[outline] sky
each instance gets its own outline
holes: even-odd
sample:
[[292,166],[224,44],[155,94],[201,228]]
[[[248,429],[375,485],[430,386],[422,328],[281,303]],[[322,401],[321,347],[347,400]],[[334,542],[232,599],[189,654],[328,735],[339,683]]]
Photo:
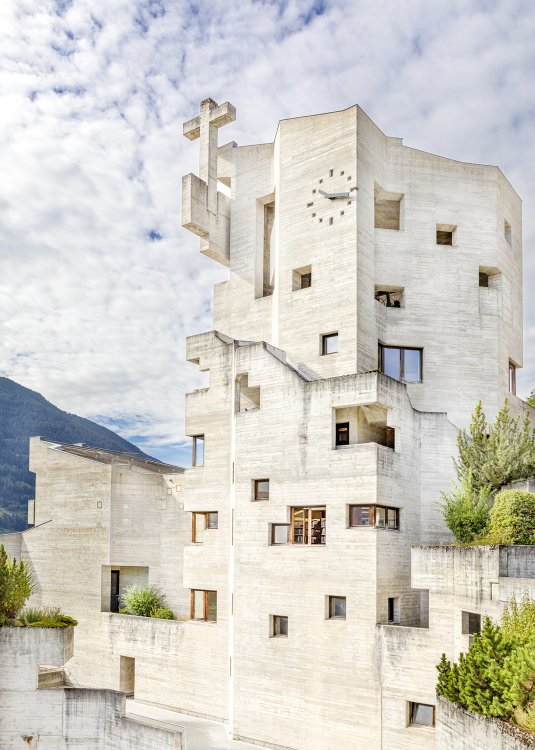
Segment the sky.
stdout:
[[524,367],[519,373],[519,395],[526,396],[535,385],[535,146],[535,4],[530,0],[152,0],[2,0],[0,12],[0,373],[41,393],[59,407],[106,425],[162,460],[187,465],[190,441],[184,437],[184,393],[204,385],[204,376],[184,360],[186,336],[212,329],[212,286],[228,276],[225,268],[198,253],[198,239],[180,227],[181,176],[198,170],[198,144],[182,137],[182,122],[196,115],[202,98],[233,102],[238,120],[220,131],[220,141],[242,144],[273,141],[279,119],[341,109],[358,103],[387,135],[402,137],[406,145],[460,160],[499,165],[524,201],[525,319]]

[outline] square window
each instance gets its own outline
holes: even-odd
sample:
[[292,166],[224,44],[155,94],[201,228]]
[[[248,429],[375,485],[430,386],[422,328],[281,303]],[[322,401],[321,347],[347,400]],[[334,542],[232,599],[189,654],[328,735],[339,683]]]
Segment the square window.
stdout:
[[413,702],[409,702],[409,725],[426,726],[435,727],[435,709],[434,705]]
[[481,615],[477,613],[462,611],[462,633],[470,635],[479,634],[481,631]]
[[272,628],[271,637],[288,637],[288,617],[286,616],[272,615]]
[[198,544],[203,543],[204,539],[204,532],[208,529],[218,529],[218,512],[192,512],[192,542]]
[[202,467],[204,464],[204,435],[197,435],[192,438],[193,442],[192,451],[192,467]]
[[254,492],[253,497],[254,501],[258,501],[269,500],[269,479],[255,479],[254,482]]
[[321,354],[326,355],[336,353],[338,352],[338,332],[327,334],[321,335]]
[[418,383],[422,382],[422,370],[423,350],[419,348],[405,348],[388,346],[381,344],[379,346],[379,368],[382,373],[402,382],[411,383]]
[[370,526],[370,506],[350,506],[350,526]]
[[333,596],[329,596],[329,619],[346,619],[346,597]]
[[342,423],[337,423],[336,427],[335,446],[344,446],[349,445],[349,422]]
[[202,621],[217,622],[217,592],[204,590],[191,590],[191,619]]
[[302,289],[310,288],[312,283],[312,276],[311,265],[292,270],[292,290],[295,291]]
[[272,524],[271,529],[271,545],[285,545],[289,543],[290,524]]
[[455,237],[456,225],[436,224],[436,244],[438,245],[453,246]]

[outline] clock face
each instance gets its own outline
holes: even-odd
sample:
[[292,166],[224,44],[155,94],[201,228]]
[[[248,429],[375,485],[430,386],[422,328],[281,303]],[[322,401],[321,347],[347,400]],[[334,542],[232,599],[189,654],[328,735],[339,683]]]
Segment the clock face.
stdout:
[[353,183],[352,176],[343,170],[330,169],[327,174],[317,180],[311,189],[311,194],[306,206],[310,213],[311,219],[315,222],[331,225],[345,217],[356,196],[357,187]]

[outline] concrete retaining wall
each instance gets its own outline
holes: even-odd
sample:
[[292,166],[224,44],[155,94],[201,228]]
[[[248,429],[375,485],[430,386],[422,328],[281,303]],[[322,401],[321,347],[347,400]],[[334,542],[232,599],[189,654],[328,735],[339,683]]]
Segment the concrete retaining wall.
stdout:
[[436,750],[502,750],[533,750],[535,746],[535,736],[521,730],[505,722],[476,715],[439,697],[436,722]]

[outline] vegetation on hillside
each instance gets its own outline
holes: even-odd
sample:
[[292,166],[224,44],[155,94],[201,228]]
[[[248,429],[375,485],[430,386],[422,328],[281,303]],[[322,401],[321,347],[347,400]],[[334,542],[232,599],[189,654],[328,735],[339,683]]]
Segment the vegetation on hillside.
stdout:
[[[459,455],[453,462],[457,480],[449,493],[442,493],[441,507],[446,522],[458,543],[492,543],[490,539],[511,538],[515,537],[517,541],[493,543],[535,543],[535,527],[528,525],[529,535],[511,535],[511,530],[535,514],[535,496],[530,493],[520,495],[500,494],[501,521],[496,510],[493,522],[493,536],[489,537],[493,503],[499,490],[510,482],[535,476],[535,431],[531,426],[528,414],[523,421],[510,415],[508,400],[506,399],[494,422],[488,423],[481,402],[476,405],[469,430],[460,430],[457,440]],[[504,531],[505,513],[508,517],[509,538]],[[531,541],[519,541],[520,537]]]
[[0,533],[26,529],[27,501],[34,496],[35,478],[28,468],[29,454],[29,437],[37,435],[54,441],[70,443],[82,442],[95,447],[145,455],[135,446],[109,430],[88,420],[58,409],[39,394],[4,377],[0,379]]
[[501,624],[495,624],[487,617],[480,635],[474,635],[474,640],[467,653],[461,653],[458,662],[452,664],[443,653],[437,668],[439,674],[437,686],[437,692],[452,702],[481,715],[499,718],[510,721],[525,729],[535,732],[535,602],[527,597],[519,604],[513,599],[504,611]]

